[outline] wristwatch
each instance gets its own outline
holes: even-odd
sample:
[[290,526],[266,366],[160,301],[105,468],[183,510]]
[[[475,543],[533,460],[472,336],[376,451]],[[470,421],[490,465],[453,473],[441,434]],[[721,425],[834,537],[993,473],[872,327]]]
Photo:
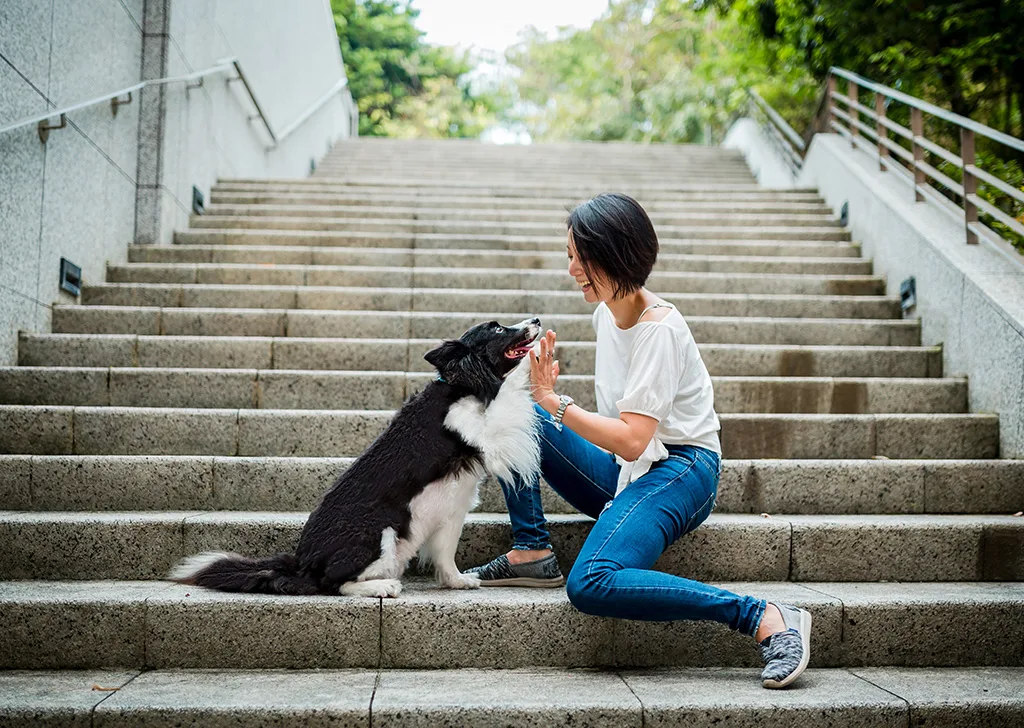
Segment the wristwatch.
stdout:
[[571,397],[563,394],[564,395],[559,395],[560,403],[554,418],[554,422],[557,429],[561,430],[562,421],[565,411],[569,404],[573,404],[575,400]]

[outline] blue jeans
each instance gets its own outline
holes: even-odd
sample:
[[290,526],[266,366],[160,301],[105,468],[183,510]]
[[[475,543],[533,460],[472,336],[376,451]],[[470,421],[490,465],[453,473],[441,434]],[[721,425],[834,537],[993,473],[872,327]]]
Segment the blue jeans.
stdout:
[[[650,569],[669,545],[704,522],[714,507],[722,462],[717,452],[691,445],[668,445],[669,457],[652,465],[648,473],[629,484],[618,497],[613,498],[620,469],[614,457],[565,427],[557,429],[550,414],[535,404],[541,430],[542,474],[554,490],[580,512],[597,519],[568,577],[566,588],[571,603],[583,612],[602,616],[655,621],[694,619],[718,621],[745,634],[754,635],[766,606],[766,601]],[[508,506],[514,537],[514,549],[550,549],[550,541],[541,501],[539,479],[526,482],[517,477],[514,483],[501,483]]]

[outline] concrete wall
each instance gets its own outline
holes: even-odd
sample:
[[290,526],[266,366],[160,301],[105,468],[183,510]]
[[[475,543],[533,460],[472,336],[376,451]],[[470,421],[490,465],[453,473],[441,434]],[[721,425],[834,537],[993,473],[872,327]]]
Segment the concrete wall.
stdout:
[[[107,103],[70,114],[68,129],[52,132],[45,146],[33,126],[0,135],[0,366],[15,363],[16,330],[49,331],[51,303],[75,301],[58,290],[59,259],[63,256],[82,266],[85,280],[102,280],[106,261],[123,262],[129,242],[169,241],[173,229],[186,227],[193,183],[207,193],[218,176],[306,176],[311,160],[321,158],[332,141],[349,134],[352,100],[345,90],[329,102],[277,149],[266,151],[266,133],[246,119],[253,110],[239,83],[228,86],[223,77],[210,77],[201,89],[186,92],[182,84],[145,92],[113,115]],[[83,101],[152,78],[203,69],[225,55],[239,57],[272,124],[279,129],[289,124],[344,76],[327,0],[286,3],[262,0],[0,0],[0,126],[52,109]]]
[[731,126],[722,145],[724,148],[741,150],[747,163],[759,184],[765,187],[785,189],[794,187],[795,181],[794,175],[757,121],[751,118],[740,118]]
[[999,414],[1001,457],[1024,458],[1024,258],[990,243],[966,245],[963,223],[929,202],[914,203],[912,187],[892,172],[879,172],[877,161],[836,135],[817,135],[812,142],[798,184],[817,187],[835,211],[848,201],[853,238],[863,245],[864,255],[873,259],[875,273],[887,275],[887,294],[899,295],[900,282],[912,275],[916,278],[917,305],[911,315],[921,318],[923,344],[943,346],[944,373],[948,376],[969,376],[969,407],[972,412]]

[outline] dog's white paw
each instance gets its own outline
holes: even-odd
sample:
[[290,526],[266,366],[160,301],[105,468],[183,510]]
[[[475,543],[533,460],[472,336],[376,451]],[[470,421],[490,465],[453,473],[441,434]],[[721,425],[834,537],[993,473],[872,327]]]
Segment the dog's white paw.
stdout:
[[346,596],[368,597],[373,598],[394,598],[400,595],[402,588],[400,580],[396,579],[378,579],[359,582],[348,582],[342,585],[339,590],[340,594]]
[[479,576],[468,574],[457,574],[443,578],[439,580],[442,587],[453,589],[476,589],[480,587],[481,583]]

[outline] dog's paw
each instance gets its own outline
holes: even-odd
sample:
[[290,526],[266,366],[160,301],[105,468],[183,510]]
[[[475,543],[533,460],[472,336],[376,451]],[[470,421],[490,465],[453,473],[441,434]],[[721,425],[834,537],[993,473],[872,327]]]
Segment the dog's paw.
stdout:
[[348,582],[342,585],[339,590],[340,594],[346,596],[368,597],[373,598],[394,598],[400,595],[402,588],[401,582],[397,579],[377,579],[360,582]]
[[455,589],[478,589],[481,584],[479,576],[468,574],[457,574],[439,580],[441,585],[446,588]]

